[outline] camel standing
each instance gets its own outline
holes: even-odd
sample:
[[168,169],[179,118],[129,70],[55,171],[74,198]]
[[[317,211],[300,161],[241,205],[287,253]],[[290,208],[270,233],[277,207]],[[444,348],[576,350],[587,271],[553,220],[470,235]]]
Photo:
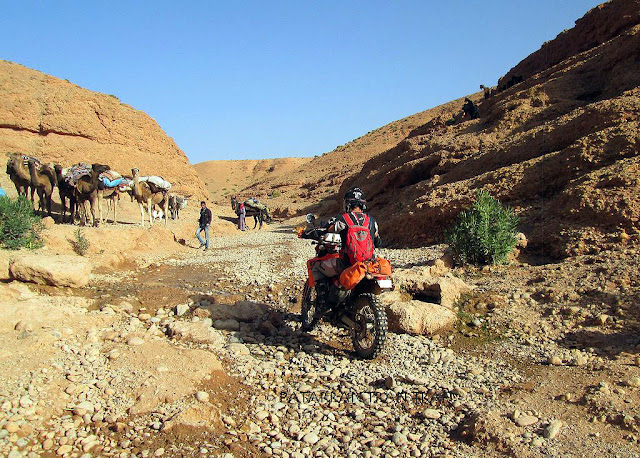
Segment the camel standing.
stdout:
[[49,217],[52,215],[51,209],[52,203],[52,196],[53,190],[57,183],[56,173],[50,165],[46,164],[41,165],[39,168],[34,161],[29,161],[28,164],[31,180],[31,188],[37,190],[39,198],[39,210],[45,211],[45,206]]
[[144,226],[144,215],[145,217],[144,207],[146,204],[148,212],[150,225],[154,224],[153,223],[152,209],[153,205],[158,205],[164,214],[165,226],[167,225],[168,205],[169,199],[169,193],[160,191],[153,192],[151,188],[147,182],[140,181],[139,170],[136,168],[132,169],[133,181],[131,184],[131,191],[132,195],[138,203],[141,211],[141,226]]
[[[107,219],[110,212],[113,208],[113,223],[116,223],[117,213],[117,206],[120,199],[120,194],[117,187],[113,188],[98,189],[98,196],[99,216],[101,225]],[[107,204],[106,218],[103,218],[103,214],[102,205],[106,198]]]
[[87,215],[86,208],[86,203],[89,202],[93,225],[97,226],[99,222],[95,215],[95,208],[98,197],[98,183],[100,174],[110,169],[109,165],[92,164],[92,170],[90,175],[86,175],[81,177],[77,180],[74,193],[77,201],[77,207],[83,206],[85,215],[82,219],[83,224],[86,224]]
[[56,175],[60,200],[61,200],[61,222],[64,222],[67,209],[66,201],[69,200],[70,223],[73,223],[73,217],[76,207],[76,201],[74,193],[74,187],[65,180],[62,172],[63,170],[61,165],[56,164],[54,168]]
[[[6,172],[15,186],[18,194],[27,197],[31,186],[31,176],[28,168],[25,164],[21,154],[14,154],[10,154],[7,164]],[[31,201],[34,202],[34,196],[35,188],[31,188]]]

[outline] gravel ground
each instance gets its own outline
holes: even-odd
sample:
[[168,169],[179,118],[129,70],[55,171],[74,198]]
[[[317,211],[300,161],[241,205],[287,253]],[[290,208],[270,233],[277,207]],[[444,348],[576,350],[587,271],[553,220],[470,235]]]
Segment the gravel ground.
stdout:
[[[355,359],[347,332],[323,323],[311,334],[300,333],[297,315],[291,311],[306,276],[306,260],[314,254],[313,247],[279,225],[268,230],[212,239],[210,250],[172,257],[150,259],[143,270],[94,277],[99,291],[117,287],[142,295],[146,283],[156,286],[155,272],[169,271],[177,284],[200,289],[202,294],[176,306],[168,297],[166,305],[152,310],[122,301],[81,313],[93,327],[52,329],[54,356],[42,367],[25,368],[20,376],[4,378],[0,398],[0,454],[7,457],[38,456],[46,453],[71,456],[254,456],[258,454],[284,456],[483,456],[501,454],[524,456],[583,456],[588,449],[597,456],[638,456],[638,358],[625,352],[613,361],[600,348],[568,348],[561,344],[572,316],[547,313],[541,296],[513,273],[523,270],[494,268],[483,271],[453,271],[477,286],[474,298],[462,303],[461,328],[449,335],[429,337],[389,334],[383,354],[372,362]],[[146,395],[162,388],[161,375],[206,354],[220,357],[232,381],[229,385],[212,387],[206,374],[184,394],[162,395],[149,412],[134,413]],[[220,319],[217,301],[220,291],[269,305],[245,319]],[[379,251],[397,267],[408,268],[441,257],[443,246],[424,249]],[[212,409],[219,411],[212,419],[179,433],[169,427],[194,412],[201,416]],[[153,345],[145,360],[162,353],[162,358],[149,369],[133,358],[129,365],[121,365],[147,345]],[[28,322],[15,327],[18,338],[32,336]],[[192,274],[204,271],[210,281],[191,286]],[[82,304],[67,305],[81,311]],[[187,352],[205,351],[196,357]],[[536,278],[533,270],[526,278]]]

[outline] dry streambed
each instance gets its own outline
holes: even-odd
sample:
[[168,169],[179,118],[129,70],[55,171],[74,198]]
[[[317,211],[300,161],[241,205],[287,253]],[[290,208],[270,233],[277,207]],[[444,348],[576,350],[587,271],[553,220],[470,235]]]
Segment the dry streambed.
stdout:
[[[193,251],[172,259],[159,260],[134,272],[97,276],[87,290],[39,289],[13,283],[3,285],[1,334],[3,343],[0,400],[0,453],[13,457],[42,454],[108,456],[214,455],[254,456],[261,453],[288,456],[465,456],[499,452],[533,455],[594,453],[626,456],[637,453],[638,368],[631,352],[613,361],[600,351],[560,346],[555,314],[544,318],[545,306],[535,291],[507,270],[490,270],[466,279],[478,287],[465,303],[458,332],[433,338],[390,333],[384,354],[375,361],[354,360],[347,332],[323,324],[311,335],[303,334],[293,313],[312,248],[280,227],[267,231],[213,239],[210,252]],[[384,254],[398,267],[422,266],[441,253],[437,250],[385,250]]]

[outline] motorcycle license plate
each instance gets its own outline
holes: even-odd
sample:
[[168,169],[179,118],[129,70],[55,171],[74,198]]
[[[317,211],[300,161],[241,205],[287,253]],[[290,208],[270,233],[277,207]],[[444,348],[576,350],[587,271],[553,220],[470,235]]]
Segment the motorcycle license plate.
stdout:
[[390,279],[383,279],[381,280],[377,280],[377,282],[380,288],[383,289],[391,289],[392,287],[392,280]]

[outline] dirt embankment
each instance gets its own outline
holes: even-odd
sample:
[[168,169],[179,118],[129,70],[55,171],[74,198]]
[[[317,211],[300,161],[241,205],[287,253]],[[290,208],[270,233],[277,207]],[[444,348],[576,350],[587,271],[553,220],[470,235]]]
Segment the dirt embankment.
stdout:
[[0,61],[0,89],[2,96],[0,107],[0,152],[20,152],[34,155],[45,162],[54,162],[67,166],[80,162],[95,163],[106,163],[121,174],[130,174],[132,167],[138,167],[143,175],[161,175],[172,183],[175,192],[200,198],[207,197],[207,192],[204,185],[184,154],[153,119],[143,112],[122,103],[116,96],[97,93],[80,87],[66,80],[62,80],[8,61]]

